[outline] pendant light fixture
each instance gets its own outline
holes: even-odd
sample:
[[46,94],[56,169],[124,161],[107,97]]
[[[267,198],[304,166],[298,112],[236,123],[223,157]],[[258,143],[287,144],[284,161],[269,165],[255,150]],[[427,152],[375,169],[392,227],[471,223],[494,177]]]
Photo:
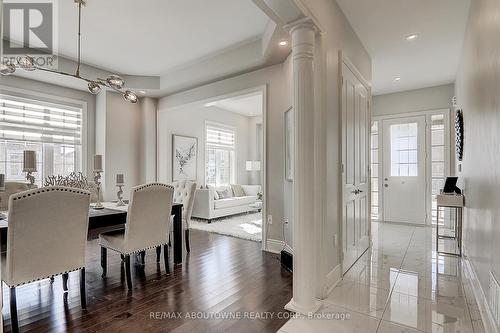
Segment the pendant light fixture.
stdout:
[[89,92],[95,95],[100,93],[103,87],[109,88],[121,94],[125,100],[131,103],[138,103],[138,96],[135,92],[128,90],[123,90],[125,83],[124,79],[117,75],[111,75],[105,79],[97,78],[93,80],[80,76],[81,56],[81,12],[82,8],[85,4],[85,0],[74,0],[74,2],[78,4],[78,57],[77,66],[75,74],[49,69],[36,65],[35,59],[28,55],[22,56],[17,58],[16,64],[8,63],[0,63],[0,75],[11,75],[19,68],[26,71],[33,71],[38,70],[76,78],[85,81]]

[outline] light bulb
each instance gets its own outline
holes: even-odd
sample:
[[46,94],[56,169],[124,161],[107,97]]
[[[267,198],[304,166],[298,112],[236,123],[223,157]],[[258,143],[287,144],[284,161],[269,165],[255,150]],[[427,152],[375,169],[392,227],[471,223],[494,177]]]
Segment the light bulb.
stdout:
[[27,71],[32,71],[36,69],[35,66],[35,62],[33,58],[31,56],[25,55],[26,56],[19,57],[17,60],[18,65],[23,69]]
[[0,66],[0,74],[3,75],[9,75],[14,73],[16,69],[16,66],[13,64],[5,64],[1,63]]
[[137,103],[138,99],[138,97],[134,92],[130,91],[127,90],[123,95],[124,99],[129,102],[134,104]]
[[116,75],[110,75],[106,80],[107,83],[113,88],[118,90],[123,88],[123,87],[125,83],[124,81],[120,76]]
[[100,93],[101,89],[100,85],[95,82],[92,81],[88,83],[88,89],[90,93],[95,95]]

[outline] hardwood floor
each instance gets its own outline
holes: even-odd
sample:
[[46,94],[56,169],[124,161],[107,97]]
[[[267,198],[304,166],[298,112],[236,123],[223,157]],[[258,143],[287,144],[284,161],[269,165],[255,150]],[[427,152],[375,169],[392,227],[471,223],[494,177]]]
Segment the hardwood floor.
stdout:
[[[288,319],[277,319],[278,312],[285,313],[283,307],[290,300],[292,292],[292,274],[281,268],[278,256],[260,251],[260,243],[192,230],[191,235],[191,253],[186,256],[181,266],[171,266],[171,273],[166,275],[163,263],[156,265],[156,253],[154,249],[147,252],[145,269],[135,265],[132,270],[133,292],[127,292],[124,269],[119,254],[108,251],[108,263],[107,278],[101,278],[100,251],[96,240],[90,241],[87,250],[87,313],[81,311],[80,304],[78,272],[69,273],[69,294],[63,297],[62,276],[56,277],[54,284],[47,280],[21,287],[17,291],[17,301],[19,321],[21,332],[228,332],[276,332]],[[4,331],[10,332],[9,291],[4,285]],[[256,319],[220,319],[224,316],[249,315],[260,316]],[[190,319],[201,315],[204,319]],[[176,318],[178,311],[182,318]],[[272,318],[267,312],[273,312]]]

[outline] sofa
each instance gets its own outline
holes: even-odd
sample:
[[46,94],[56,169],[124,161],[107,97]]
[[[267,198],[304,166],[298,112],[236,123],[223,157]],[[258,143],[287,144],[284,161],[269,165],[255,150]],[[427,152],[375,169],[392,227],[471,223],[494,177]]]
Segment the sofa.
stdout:
[[[216,187],[208,186],[209,188],[197,189],[195,195],[195,199],[193,208],[192,217],[208,220],[208,223],[215,219],[232,215],[245,213],[256,209],[249,206],[258,200],[258,193],[261,192],[261,185],[229,185]],[[239,191],[236,194],[233,189],[240,186],[243,192]],[[229,194],[229,197],[225,197],[221,198],[219,193]]]

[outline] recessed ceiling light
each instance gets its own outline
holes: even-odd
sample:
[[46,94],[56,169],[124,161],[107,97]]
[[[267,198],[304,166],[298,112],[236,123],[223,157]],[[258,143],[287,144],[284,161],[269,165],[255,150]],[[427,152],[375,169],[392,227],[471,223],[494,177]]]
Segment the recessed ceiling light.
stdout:
[[405,38],[409,41],[416,39],[418,36],[417,34],[411,34],[409,35]]
[[288,45],[288,41],[284,40],[283,40],[279,42],[279,45],[282,46],[287,46]]
[[396,77],[395,76],[394,81],[400,81],[401,79],[401,77]]

